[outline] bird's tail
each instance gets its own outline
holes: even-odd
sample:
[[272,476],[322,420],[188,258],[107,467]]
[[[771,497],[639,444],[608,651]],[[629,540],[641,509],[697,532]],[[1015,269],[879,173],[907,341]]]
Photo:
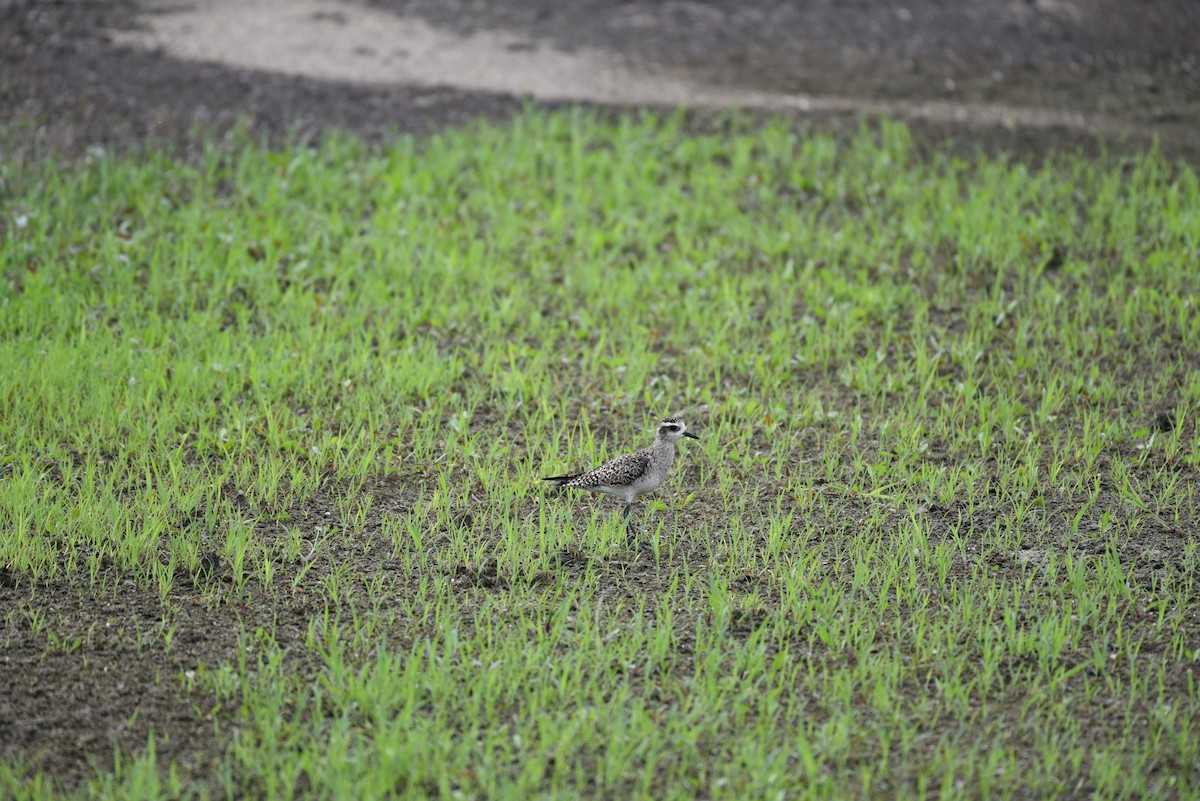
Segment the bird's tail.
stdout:
[[551,477],[543,477],[541,480],[549,482],[556,487],[561,487],[567,483],[581,475],[580,473]]

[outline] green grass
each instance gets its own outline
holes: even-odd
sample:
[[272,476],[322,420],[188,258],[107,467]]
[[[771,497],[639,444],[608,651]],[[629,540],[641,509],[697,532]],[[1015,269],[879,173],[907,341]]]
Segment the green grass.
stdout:
[[[169,720],[149,720],[150,736],[101,754],[81,785],[55,774],[52,752],[9,748],[0,794],[15,797],[635,798],[1144,798],[1200,795],[1198,556],[1200,437],[1200,183],[1191,169],[1147,157],[1093,162],[1065,156],[1038,170],[1013,160],[919,158],[906,128],[885,122],[849,140],[731,117],[722,133],[694,133],[681,117],[625,116],[611,122],[576,110],[370,148],[348,137],[279,152],[229,139],[187,164],[162,154],[0,164],[7,226],[0,238],[0,561],[11,589],[0,642],[39,641],[55,659],[94,660],[91,626],[119,625],[184,711],[214,731],[201,756],[162,756]],[[679,412],[703,439],[685,444],[675,475],[641,514],[648,554],[625,538],[616,502],[545,493],[537,480],[647,442],[658,416]],[[46,599],[51,589],[84,599],[137,597],[162,619],[147,631],[111,612],[62,622]],[[220,656],[179,671],[179,631],[197,628],[196,615],[215,623]]]

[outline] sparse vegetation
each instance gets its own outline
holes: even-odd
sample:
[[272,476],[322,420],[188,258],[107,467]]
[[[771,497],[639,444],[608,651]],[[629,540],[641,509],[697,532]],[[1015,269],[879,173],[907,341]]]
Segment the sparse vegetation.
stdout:
[[[884,122],[849,140],[731,117],[721,133],[694,133],[681,117],[623,116],[610,121],[576,110],[369,148],[348,137],[277,152],[234,138],[185,163],[165,154],[0,164],[4,214],[0,241],[0,571],[9,735],[1,739],[0,794],[7,797],[650,798],[1167,798],[1199,794],[1200,466],[1200,189],[1195,172],[1157,157],[1099,163],[1065,157],[1037,170],[1009,160],[919,158],[904,127]],[[613,502],[542,494],[536,476],[593,463],[651,435],[656,418],[679,411],[701,436],[641,518],[654,552],[632,547]],[[100,692],[109,705],[87,765],[58,731]]]

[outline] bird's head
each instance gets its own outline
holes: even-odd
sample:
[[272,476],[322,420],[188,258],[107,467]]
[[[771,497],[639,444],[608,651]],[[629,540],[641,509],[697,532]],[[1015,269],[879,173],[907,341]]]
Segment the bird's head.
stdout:
[[657,429],[657,437],[670,442],[676,442],[685,437],[693,439],[699,439],[696,435],[688,431],[686,424],[680,417],[668,417],[661,421]]

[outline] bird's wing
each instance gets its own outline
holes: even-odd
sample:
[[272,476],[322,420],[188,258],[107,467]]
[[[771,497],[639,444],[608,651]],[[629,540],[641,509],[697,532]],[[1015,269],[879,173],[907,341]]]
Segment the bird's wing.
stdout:
[[589,489],[601,486],[618,486],[631,483],[646,472],[650,463],[650,455],[648,450],[640,450],[616,458],[592,470],[585,472],[566,482],[563,486]]

